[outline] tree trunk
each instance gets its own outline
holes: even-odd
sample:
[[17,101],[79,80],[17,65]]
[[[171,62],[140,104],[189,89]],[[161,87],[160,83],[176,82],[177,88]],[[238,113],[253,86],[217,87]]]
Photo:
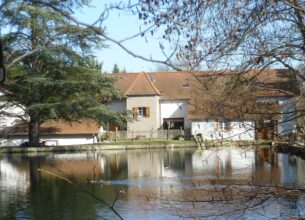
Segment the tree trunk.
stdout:
[[[39,145],[40,125],[40,121],[39,117],[35,114],[30,116],[29,129],[29,146],[38,147]],[[37,28],[38,26],[37,13],[35,10],[30,12],[31,20],[31,28],[30,26],[31,32],[31,46],[33,52],[36,49],[38,40],[38,33]],[[37,55],[35,52],[34,57],[32,63],[32,70],[28,73],[31,75],[37,71]],[[36,93],[34,99],[35,103],[39,101],[39,94]],[[36,0],[32,0],[32,5],[34,8],[38,5]]]
[[0,38],[0,84],[3,84],[5,80],[5,68],[4,63],[3,48],[3,41],[1,35]]
[[40,123],[40,121],[38,117],[34,117],[32,116],[30,117],[29,128],[29,146],[38,147],[39,145]]

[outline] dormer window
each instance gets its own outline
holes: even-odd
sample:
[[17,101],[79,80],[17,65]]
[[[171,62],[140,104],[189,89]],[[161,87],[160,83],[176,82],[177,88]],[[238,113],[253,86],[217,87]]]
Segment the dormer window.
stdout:
[[190,84],[189,86],[189,82],[184,82],[182,86],[184,87],[182,88],[189,88]]
[[189,88],[190,84],[189,85],[189,80],[187,79],[183,82],[182,87],[185,88]]

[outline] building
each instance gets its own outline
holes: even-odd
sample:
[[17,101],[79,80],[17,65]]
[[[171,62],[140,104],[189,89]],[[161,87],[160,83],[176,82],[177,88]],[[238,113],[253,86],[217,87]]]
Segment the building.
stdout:
[[117,87],[127,98],[111,102],[111,107],[113,111],[129,110],[133,112],[135,120],[127,124],[127,130],[136,132],[163,129],[183,129],[187,136],[201,134],[204,139],[254,140],[258,138],[269,139],[276,135],[285,135],[293,132],[296,126],[294,111],[294,98],[299,92],[295,76],[286,70],[266,70],[262,71],[251,71],[244,73],[240,73],[229,71],[202,71],[189,73],[185,72],[171,72],[129,73],[115,74],[118,78]]
[[[117,77],[116,88],[124,94],[124,99],[110,101],[109,105],[111,110],[115,112],[130,110],[134,119],[126,124],[127,132],[143,133],[152,131],[169,130],[184,130],[184,134],[188,138],[192,135],[200,135],[207,140],[242,140],[271,139],[276,135],[286,135],[294,131],[296,127],[296,123],[294,111],[294,97],[299,94],[298,84],[295,76],[287,70],[266,70],[262,71],[251,71],[244,73],[228,71],[169,72],[130,73],[110,74],[109,77]],[[97,134],[105,130],[114,131],[118,129],[114,124],[110,124],[107,128],[103,128],[92,121],[73,122],[68,124],[62,121],[49,121],[42,125],[41,139],[48,145],[88,144],[98,142]],[[20,127],[16,130],[11,128],[11,134],[0,140],[3,145],[18,145],[26,139],[26,127]],[[11,120],[4,120],[3,126],[10,127],[15,123]]]
[[[102,131],[102,127],[92,120],[75,122],[65,122],[60,120],[58,121],[51,120],[42,124],[40,130],[40,134],[41,144],[50,146],[65,145],[91,144],[98,143],[98,134]],[[28,128],[26,124],[20,124],[22,125],[15,124],[15,126],[5,128],[5,133],[2,133],[2,138],[0,135],[0,146],[18,146],[27,141],[28,137]]]

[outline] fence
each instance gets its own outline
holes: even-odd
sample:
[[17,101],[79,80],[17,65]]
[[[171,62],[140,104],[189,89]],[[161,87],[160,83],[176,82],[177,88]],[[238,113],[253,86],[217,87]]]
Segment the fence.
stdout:
[[100,139],[101,141],[105,140],[114,141],[119,141],[132,140],[130,141],[139,140],[168,140],[177,139],[182,137],[183,138],[185,133],[184,130],[153,130],[149,131],[117,131],[101,133],[100,135]]

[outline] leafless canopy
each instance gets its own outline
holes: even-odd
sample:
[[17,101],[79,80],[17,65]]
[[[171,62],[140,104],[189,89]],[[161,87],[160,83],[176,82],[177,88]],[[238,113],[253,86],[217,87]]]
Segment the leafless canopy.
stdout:
[[260,0],[237,1],[233,0],[209,1],[202,0],[198,1],[180,1],[158,0],[153,0],[149,1],[140,1],[138,8],[138,14],[140,19],[142,19],[144,24],[154,24],[158,27],[164,29],[163,39],[179,45],[176,54],[178,59],[184,59],[189,60],[191,66],[197,65],[201,63],[207,67],[213,69],[237,69],[241,70],[283,66],[296,71],[296,64],[304,61],[305,47],[305,21],[304,17],[305,9],[305,5],[304,1],[298,0],[278,0],[274,1]]

